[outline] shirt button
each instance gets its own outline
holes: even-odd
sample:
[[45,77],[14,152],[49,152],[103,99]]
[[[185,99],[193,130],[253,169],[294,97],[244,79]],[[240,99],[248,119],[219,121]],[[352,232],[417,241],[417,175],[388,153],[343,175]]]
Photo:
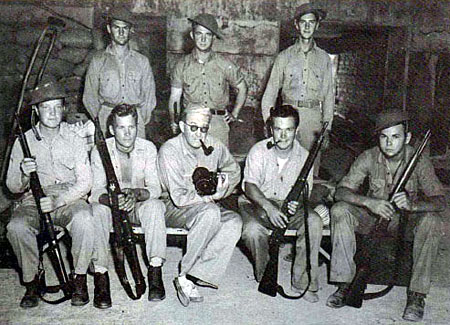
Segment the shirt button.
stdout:
[[207,93],[208,92],[204,92],[205,96]]
[[125,87],[125,85],[122,85],[122,87]]

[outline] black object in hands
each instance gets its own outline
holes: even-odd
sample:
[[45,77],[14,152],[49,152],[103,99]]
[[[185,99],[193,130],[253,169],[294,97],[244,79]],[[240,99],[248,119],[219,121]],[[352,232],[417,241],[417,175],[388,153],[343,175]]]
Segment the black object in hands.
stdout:
[[211,146],[207,147],[203,141],[201,140],[200,139],[201,146],[203,150],[205,155],[208,156],[214,151],[214,148]]
[[194,171],[192,177],[195,189],[200,196],[211,195],[215,194],[217,190],[218,180],[217,173],[209,171],[206,167],[197,167]]

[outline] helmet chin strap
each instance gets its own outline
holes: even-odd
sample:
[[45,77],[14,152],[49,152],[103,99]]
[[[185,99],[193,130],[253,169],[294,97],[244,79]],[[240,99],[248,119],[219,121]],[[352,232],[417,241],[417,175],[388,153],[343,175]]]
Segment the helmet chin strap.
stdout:
[[36,125],[36,113],[34,108],[32,108],[31,119],[31,127],[33,132],[35,136],[38,141],[41,141],[42,139],[37,130]]

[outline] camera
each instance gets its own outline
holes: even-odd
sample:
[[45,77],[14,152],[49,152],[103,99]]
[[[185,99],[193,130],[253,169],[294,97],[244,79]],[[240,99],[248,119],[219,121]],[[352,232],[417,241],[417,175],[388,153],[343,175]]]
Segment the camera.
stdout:
[[192,178],[194,186],[199,196],[211,195],[215,194],[217,190],[218,181],[218,177],[217,173],[209,171],[206,167],[197,167],[192,174]]

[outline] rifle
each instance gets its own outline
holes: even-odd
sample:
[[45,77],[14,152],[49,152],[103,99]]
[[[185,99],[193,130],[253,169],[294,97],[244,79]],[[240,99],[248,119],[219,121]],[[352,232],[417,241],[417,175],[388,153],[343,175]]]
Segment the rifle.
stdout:
[[[114,263],[117,274],[122,285],[128,296],[133,300],[139,299],[146,292],[146,286],[144,277],[141,270],[135,244],[136,240],[135,235],[132,230],[132,225],[129,220],[128,213],[119,209],[119,195],[123,194],[115,172],[103,133],[100,128],[98,117],[94,118],[95,130],[95,141],[105,172],[107,180],[107,187],[112,215],[114,234],[114,239],[112,243]],[[136,294],[134,294],[128,280],[125,268],[125,257],[126,257],[132,273],[133,278],[135,282]]]
[[309,232],[307,218],[308,220],[308,208],[307,204],[308,198],[308,187],[307,178],[314,164],[315,160],[323,142],[326,129],[329,122],[325,122],[319,135],[315,142],[295,183],[283,203],[281,210],[285,215],[290,215],[288,208],[288,203],[292,201],[299,201],[303,193],[305,236],[307,263],[307,270],[309,282],[307,287],[302,295],[298,296],[290,296],[285,293],[281,285],[277,284],[278,272],[278,266],[279,248],[280,244],[283,240],[286,228],[276,228],[272,233],[269,239],[269,260],[266,267],[258,288],[259,292],[275,297],[278,293],[288,299],[299,299],[305,294],[309,287],[311,281],[310,276],[311,265],[310,264],[310,253]]
[[[30,75],[39,51],[46,36],[50,34],[50,40],[43,63],[39,71],[35,86],[41,81],[46,66],[55,42],[59,29],[63,28],[66,24],[61,20],[54,17],[49,17],[47,23],[36,44],[23,79],[21,90],[17,106],[13,116],[11,136],[8,139],[8,144],[5,151],[5,160],[2,167],[1,175],[1,179],[4,180],[8,166],[8,159],[11,153],[14,138],[17,136],[23,152],[24,158],[33,158],[25,135],[21,125],[20,116],[24,101],[25,93]],[[40,219],[41,228],[40,235],[44,235],[42,239],[38,241],[40,253],[40,265],[42,262],[42,251],[43,241],[47,241],[49,246],[48,250],[49,258],[54,269],[64,295],[62,298],[52,301],[45,299],[40,292],[39,296],[42,300],[51,304],[58,304],[67,300],[71,299],[73,290],[71,283],[67,274],[55,233],[50,213],[44,213],[41,208],[40,203],[40,199],[45,197],[38,175],[35,171],[30,174],[30,186],[37,208]],[[39,269],[39,276],[43,276],[44,270]]]
[[[350,286],[347,290],[345,299],[346,305],[358,308],[362,307],[362,301],[373,299],[384,296],[393,288],[393,284],[388,285],[386,288],[378,292],[370,293],[364,293],[370,274],[370,267],[369,263],[370,259],[368,252],[362,252],[369,257],[367,259],[368,262],[358,267],[356,274]],[[410,159],[405,169],[399,178],[389,197],[388,201],[393,204],[393,198],[395,194],[405,191],[405,187],[415,168],[423,151],[427,144],[431,135],[431,131],[428,129],[422,141]],[[400,215],[400,222],[397,234],[397,246],[395,271],[393,282],[394,284],[398,276],[399,264],[399,257],[401,256],[403,244],[404,226],[404,222],[401,211],[397,211]],[[371,234],[373,236],[382,236],[387,233],[387,229],[390,221],[386,219],[381,219]]]

